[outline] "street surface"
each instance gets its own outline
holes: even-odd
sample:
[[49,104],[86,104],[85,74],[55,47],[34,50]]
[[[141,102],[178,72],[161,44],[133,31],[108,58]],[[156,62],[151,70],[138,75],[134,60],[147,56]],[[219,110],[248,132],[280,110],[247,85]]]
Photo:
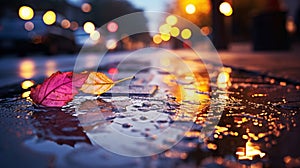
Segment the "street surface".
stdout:
[[[153,95],[117,96],[95,96],[80,94],[64,108],[37,108],[28,100],[28,88],[20,89],[20,85],[23,80],[32,79],[34,83],[41,82],[43,78],[58,70],[69,71],[73,69],[76,57],[64,55],[47,58],[42,56],[38,56],[27,59],[11,58],[1,59],[1,86],[12,84],[11,89],[3,88],[0,93],[6,93],[0,97],[0,131],[1,135],[0,144],[1,167],[18,167],[22,166],[31,167],[197,167],[241,167],[245,166],[258,167],[293,167],[300,166],[299,135],[300,86],[297,82],[299,68],[297,52],[252,53],[247,46],[235,46],[232,51],[224,51],[220,52],[224,67],[215,64],[209,57],[203,56],[202,58],[211,62],[206,65],[189,50],[180,50],[170,52],[180,56],[178,60],[171,57],[166,57],[167,53],[163,51],[158,51],[150,53],[134,53],[146,59],[129,59],[118,64],[129,52],[112,53],[105,58],[99,70],[109,74],[113,68],[116,76],[111,76],[117,79],[135,75],[135,79],[119,85],[126,91],[129,85],[157,85],[158,89]],[[97,54],[85,54],[84,59],[79,61],[83,69],[92,69],[97,65]],[[116,73],[115,68],[120,69]]]

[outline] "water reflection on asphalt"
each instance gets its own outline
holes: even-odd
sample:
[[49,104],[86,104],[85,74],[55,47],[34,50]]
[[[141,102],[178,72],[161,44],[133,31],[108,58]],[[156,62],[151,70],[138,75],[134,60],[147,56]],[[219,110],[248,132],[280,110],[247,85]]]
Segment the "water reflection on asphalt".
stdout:
[[[87,95],[80,95],[62,109],[35,108],[28,98],[29,92],[28,88],[36,82],[30,81],[22,84],[23,90],[0,99],[0,122],[2,137],[0,141],[1,155],[6,155],[2,165],[16,165],[14,155],[24,156],[26,161],[21,159],[20,163],[31,161],[28,165],[37,167],[44,164],[49,166],[66,167],[178,167],[215,167],[219,165],[226,167],[240,167],[244,166],[263,167],[270,167],[299,166],[300,151],[296,149],[299,145],[300,135],[296,133],[299,128],[300,88],[296,85],[254,73],[210,65],[205,68],[212,68],[211,72],[201,66],[201,62],[186,60],[194,73],[182,75],[179,79],[170,74],[157,69],[150,69],[144,73],[148,74],[135,79],[131,84],[138,84],[142,82],[160,85],[154,96],[137,96],[112,98],[107,96],[94,97]],[[116,148],[127,154],[142,155],[152,150],[154,155],[146,157],[128,157],[111,153]],[[127,143],[126,139],[109,138],[109,136],[118,137],[115,132],[121,133],[139,139]],[[170,65],[167,59],[159,62],[164,65]],[[105,148],[99,144],[106,143],[112,148]],[[34,157],[28,159],[28,150]],[[49,62],[49,68],[53,70],[54,65]],[[213,83],[209,77],[213,77],[217,80]],[[173,129],[169,132],[163,132],[169,128]],[[15,140],[16,144],[9,143]],[[147,80],[151,75],[152,74],[151,80]]]

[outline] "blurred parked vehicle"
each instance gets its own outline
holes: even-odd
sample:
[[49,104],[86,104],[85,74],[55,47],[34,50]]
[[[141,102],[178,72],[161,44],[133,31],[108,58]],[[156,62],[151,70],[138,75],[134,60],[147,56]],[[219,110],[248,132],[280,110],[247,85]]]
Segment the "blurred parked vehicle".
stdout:
[[11,53],[16,53],[16,52],[20,55],[25,55],[30,52],[40,51],[44,52],[49,55],[56,54],[60,52],[74,53],[76,50],[76,46],[74,36],[72,31],[61,27],[59,22],[54,23],[54,24],[49,26],[44,23],[42,19],[42,13],[37,13],[32,20],[28,21],[24,21],[17,17],[4,17],[0,19],[0,54]]

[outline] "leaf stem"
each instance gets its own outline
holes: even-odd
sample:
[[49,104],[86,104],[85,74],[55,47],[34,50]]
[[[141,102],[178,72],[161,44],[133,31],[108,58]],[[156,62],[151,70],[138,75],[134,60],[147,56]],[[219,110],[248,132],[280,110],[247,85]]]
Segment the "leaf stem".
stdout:
[[129,76],[131,77],[127,77],[114,82],[114,84],[117,84],[127,80],[134,79],[136,77],[134,76]]

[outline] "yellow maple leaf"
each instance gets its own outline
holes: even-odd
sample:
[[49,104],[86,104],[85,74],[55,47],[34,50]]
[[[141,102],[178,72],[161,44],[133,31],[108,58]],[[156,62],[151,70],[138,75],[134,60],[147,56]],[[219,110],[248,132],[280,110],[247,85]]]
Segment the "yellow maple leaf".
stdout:
[[82,86],[80,90],[85,93],[94,94],[99,95],[108,91],[109,90],[116,84],[129,79],[130,79],[134,78],[132,77],[125,78],[115,82],[104,74],[100,72],[90,72],[90,73],[87,79],[83,85]]

